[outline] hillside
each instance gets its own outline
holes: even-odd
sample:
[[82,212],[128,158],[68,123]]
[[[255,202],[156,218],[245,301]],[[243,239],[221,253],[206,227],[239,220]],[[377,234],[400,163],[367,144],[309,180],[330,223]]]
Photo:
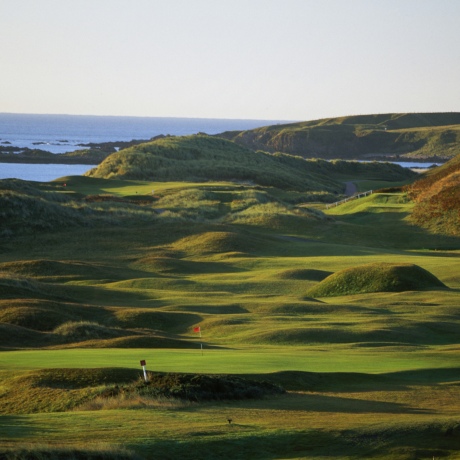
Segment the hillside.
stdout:
[[460,153],[460,113],[417,113],[412,114],[388,114],[353,116],[325,119],[281,125],[268,126],[246,131],[221,133],[220,137],[232,140],[253,150],[263,150],[271,152],[283,152],[308,158],[341,159],[387,159],[405,161],[413,160],[424,161],[437,161],[449,159]]
[[411,218],[412,222],[427,228],[436,233],[442,233],[460,236],[460,155],[457,156],[442,166],[427,172],[424,177],[407,187],[409,197],[416,202]]
[[306,161],[302,158],[283,154],[269,154],[260,151],[254,152],[231,141],[204,135],[181,137],[164,137],[148,143],[140,144],[113,154],[97,167],[86,173],[89,177],[165,181],[193,181],[226,180],[247,182],[265,186],[273,186],[281,189],[322,191],[332,193],[343,193],[342,176],[363,173],[376,179],[399,181],[409,180],[415,176],[412,172],[394,165],[331,163],[324,161]]
[[185,181],[232,180],[249,182],[281,188],[323,190],[339,192],[341,187],[337,181],[331,180],[319,167],[309,167],[303,160],[281,155],[275,156],[260,152],[254,152],[229,141],[202,135],[193,136],[161,138],[151,142],[134,146],[111,155],[96,168],[86,174],[91,177],[167,181]]

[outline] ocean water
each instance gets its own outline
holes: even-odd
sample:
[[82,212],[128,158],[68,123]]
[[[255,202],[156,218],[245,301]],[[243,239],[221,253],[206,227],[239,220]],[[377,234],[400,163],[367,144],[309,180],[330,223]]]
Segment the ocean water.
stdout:
[[[3,179],[13,178],[31,181],[48,182],[65,176],[82,175],[89,170],[97,166],[95,165],[65,164],[32,164],[10,163],[0,163],[0,180]],[[402,163],[401,161],[400,166],[416,169],[424,169],[432,165],[425,163],[417,163],[413,162],[409,163]]]
[[64,164],[35,164],[13,163],[0,163],[0,179],[7,179],[12,178],[30,181],[44,182],[48,182],[62,177],[69,176],[83,175],[87,171],[96,166],[97,165]]
[[195,134],[199,132],[210,134],[217,134],[225,131],[250,129],[263,126],[281,123],[288,123],[288,121],[270,120],[249,120],[186,118],[132,117],[102,116],[52,115],[0,113],[0,147],[9,145],[24,148],[37,148],[59,154],[83,148],[80,144],[137,140],[147,140],[160,134],[181,135]]

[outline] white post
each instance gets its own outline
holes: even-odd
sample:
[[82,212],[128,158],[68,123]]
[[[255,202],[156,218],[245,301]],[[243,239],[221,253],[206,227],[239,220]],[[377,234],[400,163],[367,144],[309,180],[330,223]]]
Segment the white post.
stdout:
[[144,379],[145,383],[148,383],[148,378],[146,370],[146,362],[145,360],[141,360],[140,363],[143,369]]

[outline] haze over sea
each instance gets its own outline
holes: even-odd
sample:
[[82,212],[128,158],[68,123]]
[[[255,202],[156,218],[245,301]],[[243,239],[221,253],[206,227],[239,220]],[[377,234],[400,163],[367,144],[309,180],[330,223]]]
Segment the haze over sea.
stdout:
[[[136,117],[65,115],[22,114],[0,113],[0,146],[11,146],[23,148],[40,149],[59,154],[85,148],[82,144],[138,140],[147,140],[158,135],[187,135],[201,132],[212,134],[233,130],[242,130],[280,123],[287,123],[287,121],[271,120],[255,120],[183,118]],[[80,175],[95,165],[49,165],[14,163],[0,163],[0,179],[13,177],[26,180],[47,181],[66,175]]]

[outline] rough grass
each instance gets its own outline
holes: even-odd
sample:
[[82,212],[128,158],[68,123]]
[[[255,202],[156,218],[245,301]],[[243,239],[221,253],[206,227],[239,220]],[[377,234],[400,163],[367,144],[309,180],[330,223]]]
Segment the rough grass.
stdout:
[[459,212],[460,204],[460,155],[457,156],[442,166],[431,171],[422,178],[406,188],[409,195],[415,202],[415,206],[410,218],[412,222],[423,227],[428,229],[434,233],[460,236],[460,216]]
[[[110,405],[114,408],[127,407],[131,401],[131,407],[139,405],[141,400],[146,402],[152,400],[151,406],[160,406],[166,401],[173,399],[196,402],[202,402],[212,400],[232,400],[261,398],[285,393],[283,388],[260,377],[256,380],[233,375],[213,375],[147,372],[147,382],[138,370],[120,368],[78,369],[60,368],[62,369],[45,369],[21,373],[16,376],[3,379],[2,386],[3,397],[0,402],[0,413],[5,414],[48,412],[60,412],[78,409],[81,410]],[[153,400],[158,400],[157,404]]]
[[342,186],[318,169],[299,158],[267,155],[263,152],[254,152],[223,139],[200,135],[181,137],[167,137],[126,149],[111,155],[97,167],[87,173],[90,177],[105,178],[168,181],[187,181],[226,180],[250,182],[289,190],[320,190],[339,191]]
[[224,133],[220,135],[239,144],[254,149],[260,149],[272,152],[283,152],[308,158],[325,158],[329,159],[340,158],[357,159],[390,158],[394,160],[424,159],[433,161],[440,158],[448,159],[458,155],[459,123],[459,113],[433,113],[429,114],[391,114],[352,116],[262,127],[246,131]]
[[265,238],[256,237],[250,234],[245,235],[241,233],[231,232],[213,231],[215,232],[207,232],[183,238],[174,243],[173,247],[175,251],[180,251],[189,255],[222,253],[231,252],[246,253],[257,252],[264,248],[269,243],[269,239]]

